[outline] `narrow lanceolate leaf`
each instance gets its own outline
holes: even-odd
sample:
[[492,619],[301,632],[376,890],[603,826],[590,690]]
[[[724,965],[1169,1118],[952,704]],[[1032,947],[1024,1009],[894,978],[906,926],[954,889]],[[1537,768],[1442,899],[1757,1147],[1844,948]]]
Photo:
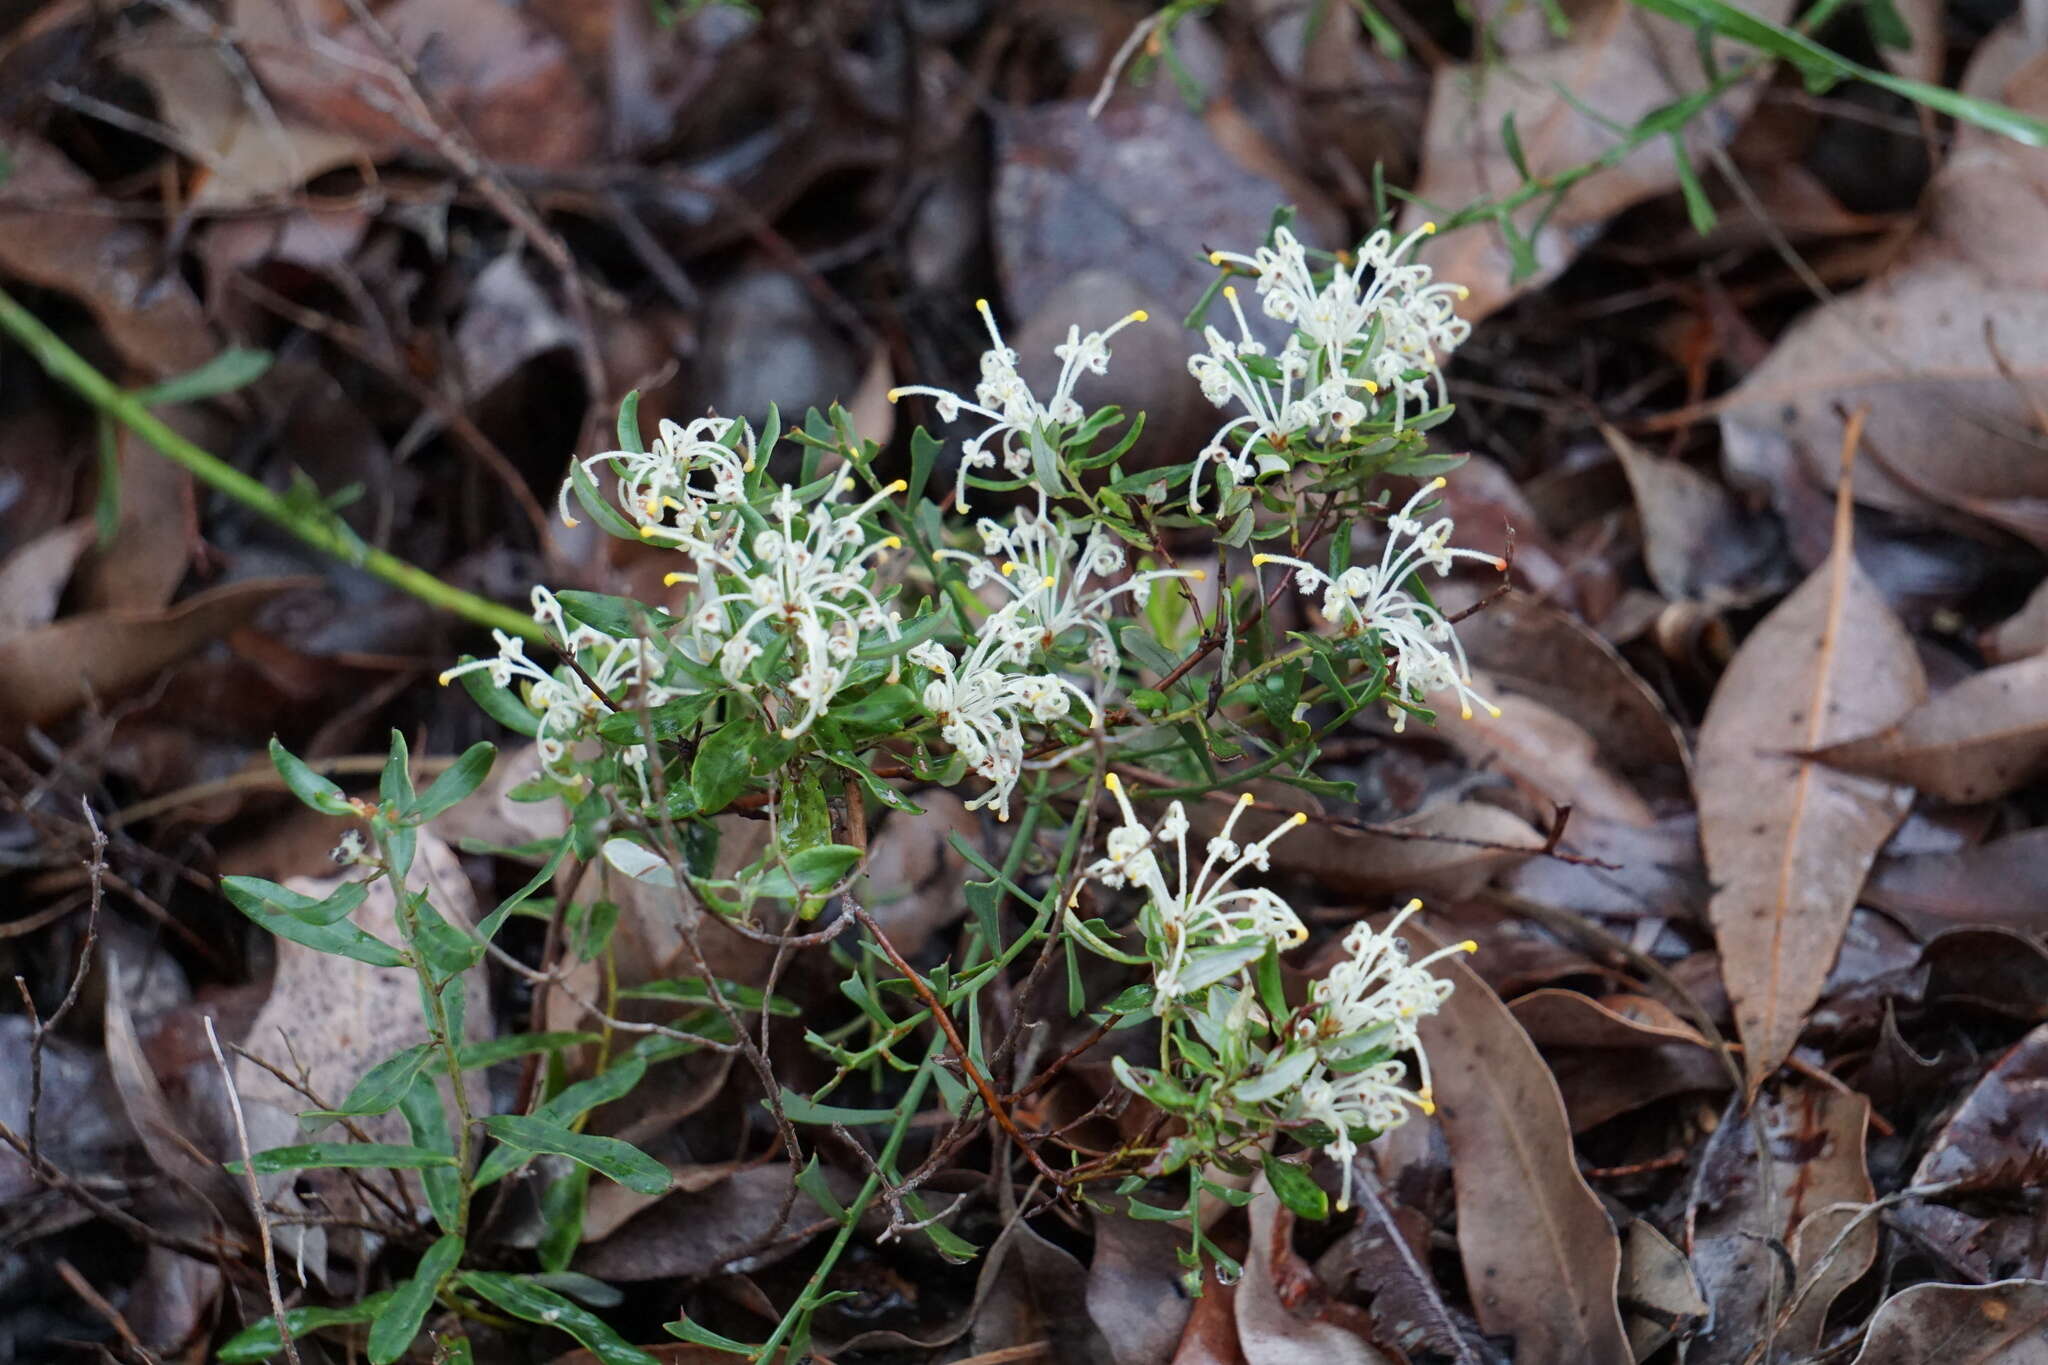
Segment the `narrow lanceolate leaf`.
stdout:
[[[268,1149],[254,1153],[252,1160],[256,1172],[264,1175],[303,1169],[418,1169],[453,1166],[456,1160],[450,1155],[415,1146],[367,1143],[314,1143]],[[238,1174],[243,1170],[243,1162],[228,1162],[228,1169]]]
[[1854,902],[1875,856],[1907,811],[1910,788],[1837,771],[1800,755],[1889,724],[1927,696],[1923,669],[1907,632],[1853,560],[1848,480],[1845,476],[1837,500],[1835,541],[1830,558],[1751,632],[1719,683],[1699,734],[1695,777],[1703,848],[1715,893],[1708,907],[1744,1051],[1751,1094],[1790,1054],[1840,945]]
[[655,1356],[632,1345],[595,1315],[569,1299],[526,1278],[507,1274],[475,1271],[460,1274],[462,1285],[498,1308],[525,1321],[551,1326],[574,1337],[603,1365],[659,1365]]
[[[1514,1336],[1518,1359],[1593,1365],[1633,1365],[1619,1310],[1620,1245],[1604,1207],[1580,1174],[1564,1105],[1553,1074],[1511,1012],[1476,974],[1454,958],[1436,969],[1456,984],[1438,1014],[1419,1020],[1421,1041],[1432,1063],[1438,1112],[1452,1156],[1460,1252],[1468,1283],[1485,1287],[1474,1302],[1484,1332]],[[1403,930],[1419,953],[1440,945],[1412,922]]]
[[1811,756],[1834,768],[1911,785],[1945,802],[1970,803],[1999,799],[2048,770],[2048,655],[2041,655],[1981,672],[1943,691],[1883,730],[1821,748]]
[[610,1179],[646,1196],[666,1193],[672,1182],[666,1167],[632,1145],[617,1139],[580,1133],[537,1117],[501,1115],[483,1119],[487,1131],[507,1145],[528,1152],[561,1155],[587,1166]]
[[452,1234],[441,1237],[422,1257],[412,1278],[399,1285],[374,1319],[366,1348],[370,1365],[392,1365],[411,1347],[444,1279],[453,1271],[463,1251],[464,1239]]

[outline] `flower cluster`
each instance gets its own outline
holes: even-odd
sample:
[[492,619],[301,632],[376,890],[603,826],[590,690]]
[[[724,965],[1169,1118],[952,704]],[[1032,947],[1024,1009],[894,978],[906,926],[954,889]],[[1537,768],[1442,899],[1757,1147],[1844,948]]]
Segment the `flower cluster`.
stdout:
[[[582,623],[570,624],[558,599],[546,587],[534,586],[531,596],[532,614],[567,662],[551,672],[526,656],[524,640],[496,630],[497,655],[468,660],[443,672],[438,679],[443,686],[466,674],[483,671],[499,689],[521,684],[526,704],[536,717],[535,748],[543,772],[574,788],[586,781],[572,766],[576,743],[593,737],[601,719],[629,699],[636,705],[657,706],[686,690],[662,684],[655,646],[642,639],[617,639]],[[649,753],[645,745],[629,745],[615,751],[619,764],[634,775],[643,801],[650,799]]]
[[988,424],[962,446],[954,500],[960,512],[970,511],[967,486],[972,471],[1000,466],[1009,475],[1022,481],[1036,476],[1041,487],[1052,480],[1059,429],[1081,422],[1086,413],[1074,397],[1074,387],[1082,373],[1105,374],[1111,354],[1108,342],[1125,327],[1148,319],[1145,310],[1135,310],[1104,330],[1082,334],[1077,326],[1070,326],[1066,341],[1053,349],[1062,366],[1049,399],[1041,404],[1018,370],[1018,354],[1004,342],[987,299],[975,301],[992,343],[980,360],[981,377],[972,402],[950,391],[926,386],[898,387],[887,394],[892,403],[909,394],[933,398],[940,421],[951,424],[965,411]]
[[788,657],[794,668],[784,687],[801,712],[779,728],[785,740],[805,733],[844,685],[866,637],[899,638],[898,618],[877,596],[874,580],[877,563],[902,542],[894,534],[874,538],[867,519],[875,507],[907,486],[899,479],[852,506],[841,505],[840,497],[857,486],[852,478],[831,474],[807,506],[795,488],[781,485],[762,516],[751,508],[725,521],[724,529],[707,533],[698,525],[643,525],[641,537],[683,549],[695,562],[695,569],[668,574],[667,585],[694,584],[695,599],[686,615],[690,633],[681,648],[695,663],[715,664],[723,681],[745,692],[757,687],[753,666],[772,650]]
[[[1463,718],[1470,719],[1475,705],[1497,718],[1501,711],[1472,689],[1469,663],[1451,622],[1439,609],[1410,590],[1409,581],[1428,567],[1443,577],[1457,559],[1473,560],[1504,572],[1508,564],[1495,555],[1450,546],[1453,520],[1445,515],[1425,525],[1416,514],[1423,503],[1446,485],[1441,476],[1423,485],[1387,523],[1385,548],[1377,565],[1352,566],[1331,574],[1293,557],[1265,553],[1253,555],[1253,565],[1280,564],[1291,568],[1296,587],[1304,592],[1323,591],[1322,614],[1346,636],[1376,635],[1389,654],[1390,692],[1400,700],[1419,703],[1431,693],[1450,691],[1458,698]],[[1390,701],[1388,709],[1398,731],[1405,725],[1406,709]]]
[[[1124,822],[1106,835],[1104,857],[1087,868],[1087,877],[1114,888],[1134,885],[1148,897],[1141,921],[1154,966],[1155,1012],[1165,1014],[1193,992],[1224,979],[1240,977],[1270,942],[1293,948],[1305,940],[1308,932],[1287,902],[1269,889],[1232,887],[1233,879],[1247,868],[1263,872],[1269,865],[1269,848],[1281,836],[1307,821],[1296,813],[1247,846],[1231,838],[1242,814],[1255,800],[1248,792],[1236,802],[1217,836],[1207,841],[1204,862],[1191,874],[1186,837],[1190,826],[1182,803],[1173,802],[1155,831],[1138,819],[1115,773],[1103,779],[1117,802]],[[1155,840],[1173,850],[1174,875],[1171,882],[1152,848]]]
[[[754,469],[757,456],[754,433],[744,421],[706,417],[682,426],[664,418],[659,424],[655,441],[646,452],[608,451],[578,462],[587,477],[600,466],[612,469],[618,480],[617,500],[621,512],[645,535],[650,528],[661,528],[673,516],[676,527],[694,535],[708,534],[723,509],[745,498],[744,477]],[[558,494],[558,507],[564,524],[573,527],[579,524],[569,509],[574,480],[565,480]],[[695,486],[691,477],[701,472],[710,476],[710,488]]]
[[1209,259],[1253,276],[1264,314],[1291,329],[1277,357],[1255,337],[1233,287],[1223,290],[1239,331],[1234,341],[1212,326],[1204,330],[1207,353],[1191,356],[1188,367],[1213,405],[1244,410],[1217,431],[1197,462],[1190,486],[1190,508],[1198,511],[1201,469],[1213,459],[1241,482],[1290,465],[1284,449],[1296,438],[1325,443],[1342,439],[1374,413],[1365,397],[1391,406],[1392,430],[1403,430],[1411,403],[1445,402],[1442,360],[1469,335],[1470,325],[1455,314],[1455,303],[1468,293],[1462,286],[1433,282],[1431,268],[1406,260],[1416,243],[1435,229],[1426,224],[1398,241],[1385,229],[1370,236],[1347,265],[1339,262],[1320,285],[1302,243],[1284,226],[1275,229],[1273,245],[1247,255],[1218,251]]

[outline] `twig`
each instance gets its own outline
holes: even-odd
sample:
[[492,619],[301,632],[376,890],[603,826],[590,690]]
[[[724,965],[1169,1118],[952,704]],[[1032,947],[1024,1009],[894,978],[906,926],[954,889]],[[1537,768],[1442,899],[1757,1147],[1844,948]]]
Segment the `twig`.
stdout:
[[334,518],[319,519],[292,505],[281,495],[174,431],[133,395],[121,389],[62,340],[4,289],[0,289],[0,329],[24,346],[52,377],[67,385],[99,411],[116,420],[209,487],[265,517],[309,545],[437,607],[484,626],[502,630],[536,644],[548,643],[538,625],[526,614],[447,584],[419,567],[363,543]]
[[98,1217],[116,1225],[139,1239],[199,1260],[212,1261],[224,1254],[241,1255],[246,1248],[228,1242],[208,1243],[163,1231],[143,1221],[82,1185],[79,1181],[44,1158],[32,1157],[24,1137],[0,1121],[0,1144],[12,1150],[26,1162],[37,1179]]
[[90,966],[97,937],[97,925],[104,898],[105,851],[107,842],[88,801],[80,800],[92,838],[91,849],[86,865],[91,880],[87,928],[76,966],[65,995],[47,1021],[38,1019],[25,984],[19,976],[15,979],[28,1005],[31,1022],[30,1067],[30,1097],[27,1118],[27,1139],[31,1163],[39,1159],[38,1132],[42,1091],[42,1056],[49,1034],[58,1027],[76,1003]]
[[220,1045],[212,1016],[207,1014],[203,1020],[209,1044],[226,1086],[234,1122],[252,1214],[256,1220],[270,1301],[284,1353],[291,1365],[302,1365],[292,1334],[282,1296],[270,1226],[265,1210],[240,1096]]
[[160,1365],[159,1359],[137,1336],[120,1311],[101,1295],[68,1260],[59,1257],[56,1262],[56,1269],[69,1288],[101,1317],[115,1332],[129,1349],[147,1365]]

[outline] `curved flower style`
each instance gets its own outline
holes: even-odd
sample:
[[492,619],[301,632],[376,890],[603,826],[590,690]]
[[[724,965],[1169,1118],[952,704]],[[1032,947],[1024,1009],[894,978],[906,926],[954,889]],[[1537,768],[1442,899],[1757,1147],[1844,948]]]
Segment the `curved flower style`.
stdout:
[[[499,654],[464,662],[443,672],[438,679],[443,686],[466,674],[483,670],[500,689],[524,682],[525,703],[539,718],[534,745],[543,770],[566,785],[580,785],[586,780],[569,765],[574,744],[594,736],[598,724],[613,706],[630,698],[637,704],[654,707],[683,694],[683,690],[659,683],[659,667],[648,668],[652,652],[644,640],[615,638],[587,626],[569,624],[556,597],[543,586],[532,589],[533,615],[565,655],[577,659],[583,671],[565,666],[551,672],[526,656],[522,639],[494,630]],[[635,775],[643,802],[652,798],[647,769],[650,753],[644,744],[619,747],[618,761]]]
[[[1020,479],[1031,474],[1036,458],[1050,459],[1054,450],[1047,430],[1081,421],[1086,414],[1072,393],[1081,373],[1105,374],[1111,354],[1108,341],[1124,328],[1149,317],[1143,309],[1134,311],[1102,331],[1082,334],[1077,326],[1070,326],[1066,341],[1053,349],[1062,366],[1050,398],[1041,404],[1017,370],[1018,354],[1005,344],[986,298],[975,301],[992,343],[981,359],[981,378],[971,402],[950,391],[924,385],[893,388],[887,395],[892,403],[909,394],[932,397],[941,421],[951,424],[965,412],[987,421],[983,430],[963,444],[956,486],[956,507],[968,512],[967,483],[971,470],[993,468],[1000,461],[1005,472]],[[988,449],[991,440],[998,441],[996,450]]]
[[1029,661],[1037,634],[1017,617],[1022,604],[1013,602],[993,616],[966,655],[958,660],[942,646],[929,640],[912,647],[907,657],[935,674],[920,698],[925,710],[939,722],[941,736],[966,762],[969,768],[990,782],[990,789],[965,805],[968,810],[994,805],[1000,820],[1008,820],[1010,796],[1022,774],[1026,757],[1021,728],[1027,718],[1045,725],[1069,716],[1072,701],[1078,699],[1089,713],[1091,725],[1100,725],[1101,715],[1087,692],[1057,674],[1004,671]]
[[936,550],[937,557],[965,563],[968,586],[979,589],[994,583],[1012,599],[987,625],[988,630],[1007,629],[1021,632],[1037,652],[1048,655],[1064,633],[1078,627],[1090,633],[1089,662],[1100,674],[1111,674],[1120,664],[1120,655],[1106,619],[1114,599],[1125,595],[1142,608],[1155,582],[1166,579],[1204,580],[1203,570],[1162,569],[1142,571],[1119,581],[1089,588],[1089,580],[1108,580],[1123,572],[1127,558],[1115,535],[1096,525],[1078,546],[1070,525],[1049,513],[1042,490],[1035,515],[1020,509],[1010,527],[985,517],[976,524],[983,541],[983,555],[952,549]]
[[[609,451],[579,461],[586,474],[605,464],[618,472],[618,501],[621,511],[637,528],[660,527],[673,512],[678,525],[695,533],[707,530],[719,507],[744,498],[743,479],[756,466],[755,434],[745,421],[708,417],[695,420],[684,426],[663,418],[651,448],[645,452]],[[579,524],[568,508],[572,482],[565,480],[558,494],[558,507],[564,524],[573,527]],[[692,475],[708,471],[713,482],[708,490],[692,484]]]
[[[1118,777],[1112,772],[1103,779],[1120,807],[1124,822],[1105,837],[1105,856],[1087,869],[1086,876],[1112,887],[1136,885],[1150,897],[1143,919],[1149,953],[1155,960],[1155,1012],[1163,1014],[1182,997],[1211,982],[1190,981],[1190,954],[1199,949],[1251,941],[1292,947],[1306,940],[1307,931],[1291,907],[1277,894],[1264,888],[1232,888],[1231,881],[1246,868],[1264,872],[1269,865],[1269,847],[1282,835],[1306,822],[1307,817],[1296,813],[1254,843],[1242,846],[1231,838],[1236,822],[1254,799],[1248,792],[1239,799],[1218,835],[1208,841],[1205,860],[1190,878],[1186,837],[1189,827],[1182,802],[1173,801],[1155,832],[1138,820]],[[1177,874],[1171,886],[1151,846],[1155,838],[1174,847]]]
[[687,618],[693,635],[683,648],[701,663],[714,662],[728,684],[750,691],[749,667],[767,651],[755,634],[762,627],[787,637],[797,667],[787,690],[804,707],[796,720],[781,727],[783,738],[795,738],[806,732],[845,682],[866,631],[898,639],[897,614],[884,608],[874,592],[875,563],[902,543],[893,535],[870,540],[865,518],[879,503],[908,487],[899,479],[855,506],[840,507],[839,496],[855,487],[854,479],[832,478],[808,508],[798,501],[796,490],[784,484],[769,506],[766,522],[749,537],[739,516],[724,531],[704,538],[688,526],[641,526],[642,538],[670,543],[694,557],[696,571],[668,574],[666,584],[695,583],[698,597]]
[[[1452,547],[1448,542],[1455,525],[1447,515],[1425,525],[1414,515],[1420,504],[1446,485],[1440,477],[1422,486],[1387,523],[1387,543],[1378,565],[1353,566],[1334,576],[1298,558],[1264,553],[1253,556],[1253,565],[1282,564],[1292,569],[1295,586],[1302,591],[1323,590],[1323,614],[1345,634],[1377,633],[1395,652],[1390,660],[1393,690],[1404,699],[1419,699],[1444,690],[1457,695],[1463,717],[1470,720],[1475,705],[1497,718],[1501,711],[1471,688],[1469,662],[1452,625],[1439,609],[1412,594],[1406,584],[1427,567],[1446,575],[1455,560],[1472,560],[1505,572],[1506,561],[1492,554]],[[1398,732],[1405,723],[1406,711],[1389,705]]]

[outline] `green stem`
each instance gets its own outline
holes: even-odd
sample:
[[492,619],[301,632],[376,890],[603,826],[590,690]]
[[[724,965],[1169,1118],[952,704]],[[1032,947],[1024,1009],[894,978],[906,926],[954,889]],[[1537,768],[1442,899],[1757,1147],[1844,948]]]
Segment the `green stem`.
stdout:
[[944,1035],[936,1034],[931,1051],[916,1072],[899,1103],[891,1131],[865,1183],[849,1205],[841,1229],[829,1247],[795,1303],[768,1340],[751,1357],[762,1365],[772,1365],[775,1352],[814,1312],[824,1284],[849,1243],[859,1221],[880,1191],[884,1172],[894,1171],[895,1163],[939,1056],[944,1051]]
[[268,518],[314,548],[365,571],[391,585],[479,625],[495,628],[538,644],[548,643],[537,625],[527,614],[452,586],[420,568],[386,552],[365,545],[335,518],[316,519],[261,483],[188,440],[166,424],[133,395],[116,386],[4,290],[0,288],[0,327],[26,348],[51,376],[66,384],[101,412],[123,424],[209,487]]

